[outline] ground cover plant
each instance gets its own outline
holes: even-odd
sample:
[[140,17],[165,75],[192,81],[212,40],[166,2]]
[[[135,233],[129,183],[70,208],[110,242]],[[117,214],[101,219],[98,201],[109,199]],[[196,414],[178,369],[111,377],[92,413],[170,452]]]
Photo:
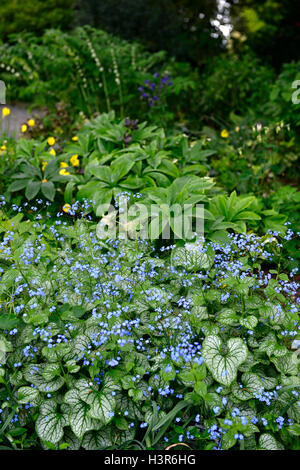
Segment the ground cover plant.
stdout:
[[[203,13],[193,17],[196,6],[186,3],[177,26],[184,35],[178,40],[177,61],[170,53],[177,46],[170,40],[165,51],[157,51],[162,31],[153,36],[152,53],[143,44],[129,41],[90,26],[67,25],[68,31],[58,29],[71,13],[72,1],[57,1],[49,18],[32,19],[32,28],[15,26],[24,19],[21,13],[9,27],[0,23],[0,103],[0,450],[193,450],[300,450],[300,427],[299,218],[299,105],[298,101],[299,61],[277,65],[250,48],[242,18],[255,25],[251,8],[232,7],[232,20],[240,24],[241,32],[234,31],[229,39],[221,41],[217,24]],[[220,48],[208,61],[207,54],[184,53],[185,47],[209,36],[211,49]],[[143,13],[141,7],[129,23],[118,29],[123,36],[140,38],[138,29],[130,34],[131,26]],[[27,102],[28,112],[13,133],[12,124],[20,102]],[[113,32],[116,11],[107,21],[107,30]],[[88,1],[87,18],[92,14],[94,3]],[[197,30],[203,20],[211,29]],[[65,17],[60,9],[64,3],[67,8]],[[203,0],[203,12],[211,11]],[[149,24],[160,19],[154,15]]]
[[295,341],[299,336],[299,321],[294,297],[297,286],[292,277],[271,269],[274,250],[280,250],[281,240],[272,236],[232,235],[227,244],[198,241],[180,246],[166,246],[158,250],[145,241],[98,240],[95,230],[95,223],[83,217],[86,207],[73,206],[72,213],[79,216],[72,224],[61,211],[56,218],[41,216],[38,202],[28,210],[34,211],[33,221],[24,221],[18,216],[11,220],[2,216],[5,233],[1,246],[2,283],[1,348],[1,439],[4,446],[9,444],[16,448],[28,448],[38,438],[39,446],[46,448],[94,449],[109,448],[164,448],[167,443],[185,442],[195,449],[232,448],[271,449],[294,448],[294,437],[299,434],[299,363]]

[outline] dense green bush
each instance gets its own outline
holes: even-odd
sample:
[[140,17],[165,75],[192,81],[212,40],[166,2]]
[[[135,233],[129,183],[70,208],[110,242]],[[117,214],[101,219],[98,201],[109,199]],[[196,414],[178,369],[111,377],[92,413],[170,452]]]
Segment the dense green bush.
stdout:
[[276,183],[278,178],[285,176],[297,182],[297,174],[294,167],[299,165],[299,148],[295,138],[295,134],[290,125],[281,120],[277,122],[273,119],[243,118],[232,113],[230,125],[219,133],[211,128],[204,128],[203,132],[207,139],[207,148],[216,150],[210,160],[210,164],[219,183],[230,191],[235,189],[242,193],[253,192],[257,195],[267,194]]
[[242,116],[251,110],[258,111],[258,117],[263,103],[267,101],[270,88],[275,78],[275,74],[271,67],[266,65],[261,64],[258,58],[249,52],[240,56],[234,55],[219,56],[209,62],[203,72],[200,83],[201,89],[199,94],[200,98],[199,106],[201,111],[211,123],[217,122],[222,123],[226,122],[231,112],[236,113]]
[[188,64],[180,64],[166,58],[166,54],[162,52],[151,54],[145,51],[142,46],[117,39],[102,31],[86,27],[77,29],[70,33],[63,33],[54,29],[48,30],[40,37],[27,33],[10,36],[10,42],[0,46],[1,60],[0,66],[1,76],[7,85],[7,101],[23,100],[39,106],[44,106],[57,113],[56,104],[62,102],[68,105],[67,109],[73,120],[78,117],[78,112],[82,112],[90,116],[96,112],[107,112],[114,108],[121,115],[131,115],[135,117],[147,117],[150,110],[151,119],[155,119],[165,124],[176,119],[179,108],[182,115],[193,101],[189,91],[196,88],[197,72],[194,72]]
[[[65,203],[72,204],[75,199],[80,200],[86,199],[95,201],[94,212],[97,217],[105,216],[104,207],[114,201],[119,192],[125,191],[129,194],[133,205],[136,192],[140,193],[140,202],[148,206],[154,202],[162,207],[164,203],[185,205],[199,203],[204,204],[207,236],[212,239],[223,240],[227,238],[227,228],[242,232],[250,228],[264,233],[271,229],[284,233],[287,229],[283,224],[287,220],[286,216],[275,211],[265,211],[262,203],[254,196],[249,197],[245,194],[238,196],[233,192],[229,197],[209,175],[211,168],[209,162],[220,150],[225,153],[221,142],[203,139],[190,143],[186,136],[179,134],[167,138],[163,129],[128,119],[121,120],[111,113],[102,115],[87,123],[77,135],[75,140],[61,148],[54,138],[42,141],[21,139],[15,149],[15,160],[7,174],[10,178],[5,181],[11,184],[3,190],[3,194],[13,196],[13,201],[20,202],[24,196],[30,201],[40,194],[52,201],[57,190],[57,203],[62,203],[63,193]],[[58,153],[56,158],[52,153],[56,147]],[[249,179],[253,176],[249,168]],[[225,148],[232,149],[227,143]]]
[[24,31],[28,31],[41,34],[46,28],[57,28],[61,27],[68,29],[72,26],[73,12],[72,8],[74,1],[72,0],[45,0],[10,0],[1,2],[0,9],[0,39],[7,39],[8,35],[12,33],[18,33]]
[[297,62],[292,62],[283,64],[282,70],[273,84],[270,90],[269,99],[267,106],[267,114],[274,119],[281,119],[300,129],[300,103],[293,102],[292,98],[295,97],[294,101],[299,101],[300,77],[300,61]]

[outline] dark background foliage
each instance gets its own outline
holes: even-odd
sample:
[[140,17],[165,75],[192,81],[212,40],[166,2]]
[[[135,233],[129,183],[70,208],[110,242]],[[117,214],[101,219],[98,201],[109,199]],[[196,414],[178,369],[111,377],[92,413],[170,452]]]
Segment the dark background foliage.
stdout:
[[300,5],[299,0],[239,0],[239,3],[232,1],[231,16],[236,29],[245,33],[247,37],[244,47],[249,47],[259,56],[277,68],[283,63],[293,60],[299,60],[300,56]]
[[[199,64],[222,48],[221,36],[211,24],[210,20],[215,17],[217,10],[217,1],[213,0],[110,0],[101,1],[96,0],[77,0],[76,17],[79,24],[90,24],[127,39],[141,41],[150,51],[166,50],[180,60],[187,60]],[[212,37],[211,33],[215,33],[216,37]]]
[[300,9],[298,0],[228,0],[223,6],[216,0],[47,0],[2,0],[0,6],[0,39],[4,40],[12,33],[28,31],[40,34],[48,28],[68,30],[80,25],[90,25],[126,39],[141,42],[150,51],[166,50],[169,54],[179,60],[189,61],[193,65],[202,65],[210,58],[224,51],[225,45],[220,31],[213,20],[219,17],[220,23],[224,22],[230,11],[230,21],[234,29],[246,37],[244,41],[233,39],[233,49],[241,54],[250,49],[263,61],[279,69],[283,63],[299,59],[300,29]]

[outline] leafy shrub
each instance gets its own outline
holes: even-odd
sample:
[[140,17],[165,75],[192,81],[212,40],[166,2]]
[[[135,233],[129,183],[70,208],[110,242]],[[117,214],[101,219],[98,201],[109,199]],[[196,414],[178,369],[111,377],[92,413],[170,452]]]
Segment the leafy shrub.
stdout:
[[[300,104],[292,103],[292,95],[300,88],[297,82],[296,84],[296,88],[291,87],[294,83],[300,80],[299,66],[300,62],[290,62],[292,63],[283,64],[281,73],[278,76],[276,80],[273,84],[270,91],[270,99],[266,110],[269,116],[275,119],[291,123],[295,127],[300,127]],[[298,97],[299,99],[299,92]]]
[[[207,141],[202,139],[190,143],[186,137],[180,134],[167,138],[163,129],[137,122],[128,118],[122,120],[115,117],[114,112],[102,115],[85,124],[71,144],[54,143],[49,148],[50,139],[43,142],[21,139],[15,149],[15,163],[11,170],[11,183],[4,194],[18,204],[24,196],[29,201],[39,193],[47,199],[53,201],[56,193],[55,203],[58,207],[64,203],[71,204],[76,200],[81,201],[85,199],[94,201],[94,212],[97,217],[106,216],[109,204],[117,201],[119,194],[125,191],[129,197],[129,207],[141,204],[149,208],[154,203],[162,209],[165,204],[171,205],[178,204],[183,208],[185,204],[203,203],[206,237],[215,240],[226,240],[229,231],[246,232],[249,228],[265,234],[269,229],[285,233],[287,216],[265,207],[261,200],[253,196],[239,195],[233,191],[229,197],[208,174],[210,170],[208,159],[224,147],[223,143],[209,142],[212,149],[208,148]],[[150,222],[149,231],[156,224],[160,234],[164,227],[158,228],[160,214]],[[174,223],[170,219],[172,236],[177,235],[174,231]],[[56,154],[55,147],[60,154],[53,158],[52,153]],[[226,149],[231,147],[224,143]],[[193,213],[194,224],[196,214]]]
[[227,121],[229,114],[233,112],[239,115],[243,115],[248,114],[249,109],[260,110],[262,105],[266,102],[269,94],[270,86],[274,79],[275,75],[271,67],[261,64],[255,56],[250,54],[243,54],[242,56],[230,55],[217,57],[211,61],[205,68],[201,77],[199,99],[199,106],[201,113],[205,115],[206,121],[211,125],[215,122],[223,124]]
[[42,0],[36,0],[33,2],[29,0],[11,0],[8,2],[3,2],[0,6],[0,39],[6,39],[9,34],[24,31],[29,31],[38,33],[42,33],[47,28],[56,28],[61,27],[69,29],[73,16],[72,8],[73,0],[49,0],[45,2]]
[[[171,74],[173,85],[166,90],[164,104],[169,103],[167,121],[173,120],[176,114],[179,98],[184,104],[181,109],[188,108],[189,92],[190,88],[196,88],[195,81],[197,75],[188,64],[178,64],[166,58],[166,54],[162,52],[151,54],[147,52],[137,43],[132,44],[113,37],[103,31],[86,27],[78,28],[71,33],[66,33],[53,29],[47,30],[42,37],[38,37],[31,33],[12,35],[9,42],[0,46],[1,66],[10,101],[14,99],[29,101],[39,106],[45,106],[53,112],[58,102],[66,103],[74,121],[80,111],[90,116],[94,113],[107,112],[114,108],[120,115],[130,115],[134,117],[147,116],[147,110],[143,107],[138,87],[147,80],[154,81],[153,74],[160,73],[162,77]],[[159,101],[154,108],[163,111]],[[150,116],[160,118],[160,111]],[[136,105],[141,101],[141,107]]]
[[278,122],[267,119],[260,121],[256,119],[240,118],[232,113],[231,117],[232,123],[228,128],[219,133],[211,128],[204,128],[203,132],[207,139],[206,148],[214,151],[210,160],[210,164],[219,183],[230,191],[235,189],[242,193],[254,192],[257,196],[267,193],[275,184],[275,179],[284,176],[297,183],[298,176],[293,167],[298,164],[299,155],[298,148],[294,133],[291,129],[290,125],[282,121]]

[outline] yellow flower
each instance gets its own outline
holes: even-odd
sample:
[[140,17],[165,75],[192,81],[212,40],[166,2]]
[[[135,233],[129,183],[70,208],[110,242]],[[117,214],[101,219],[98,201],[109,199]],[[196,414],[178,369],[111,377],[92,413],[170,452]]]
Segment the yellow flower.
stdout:
[[60,170],[59,173],[61,175],[70,175],[70,172],[66,171],[64,168]]
[[53,137],[49,137],[47,140],[47,142],[49,146],[53,146],[55,143],[55,138]]
[[65,204],[63,207],[63,211],[67,213],[70,212],[71,208],[71,205],[69,204]]
[[45,179],[42,180],[42,183],[46,183],[47,181],[46,177]]
[[74,141],[78,141],[78,136],[73,136],[72,139]]
[[69,166],[66,162],[60,162],[60,168],[65,168]]
[[80,164],[78,157],[78,154],[74,154],[70,159],[71,164],[74,166],[79,166]]
[[228,138],[229,134],[227,130],[225,129],[224,128],[221,132],[221,134],[220,134],[222,138]]
[[0,149],[3,151],[7,150],[7,147],[4,145],[2,145]]
[[51,148],[49,151],[50,154],[54,156],[56,156],[56,152],[54,148]]
[[47,166],[48,162],[47,161],[43,161],[42,164],[42,171],[44,171],[46,166]]
[[28,125],[32,127],[35,126],[35,120],[33,119],[29,119],[28,121]]
[[4,107],[2,110],[2,116],[3,118],[9,115],[11,111],[10,110],[8,107]]
[[23,124],[21,127],[21,132],[24,133],[26,132],[28,128],[26,124]]

